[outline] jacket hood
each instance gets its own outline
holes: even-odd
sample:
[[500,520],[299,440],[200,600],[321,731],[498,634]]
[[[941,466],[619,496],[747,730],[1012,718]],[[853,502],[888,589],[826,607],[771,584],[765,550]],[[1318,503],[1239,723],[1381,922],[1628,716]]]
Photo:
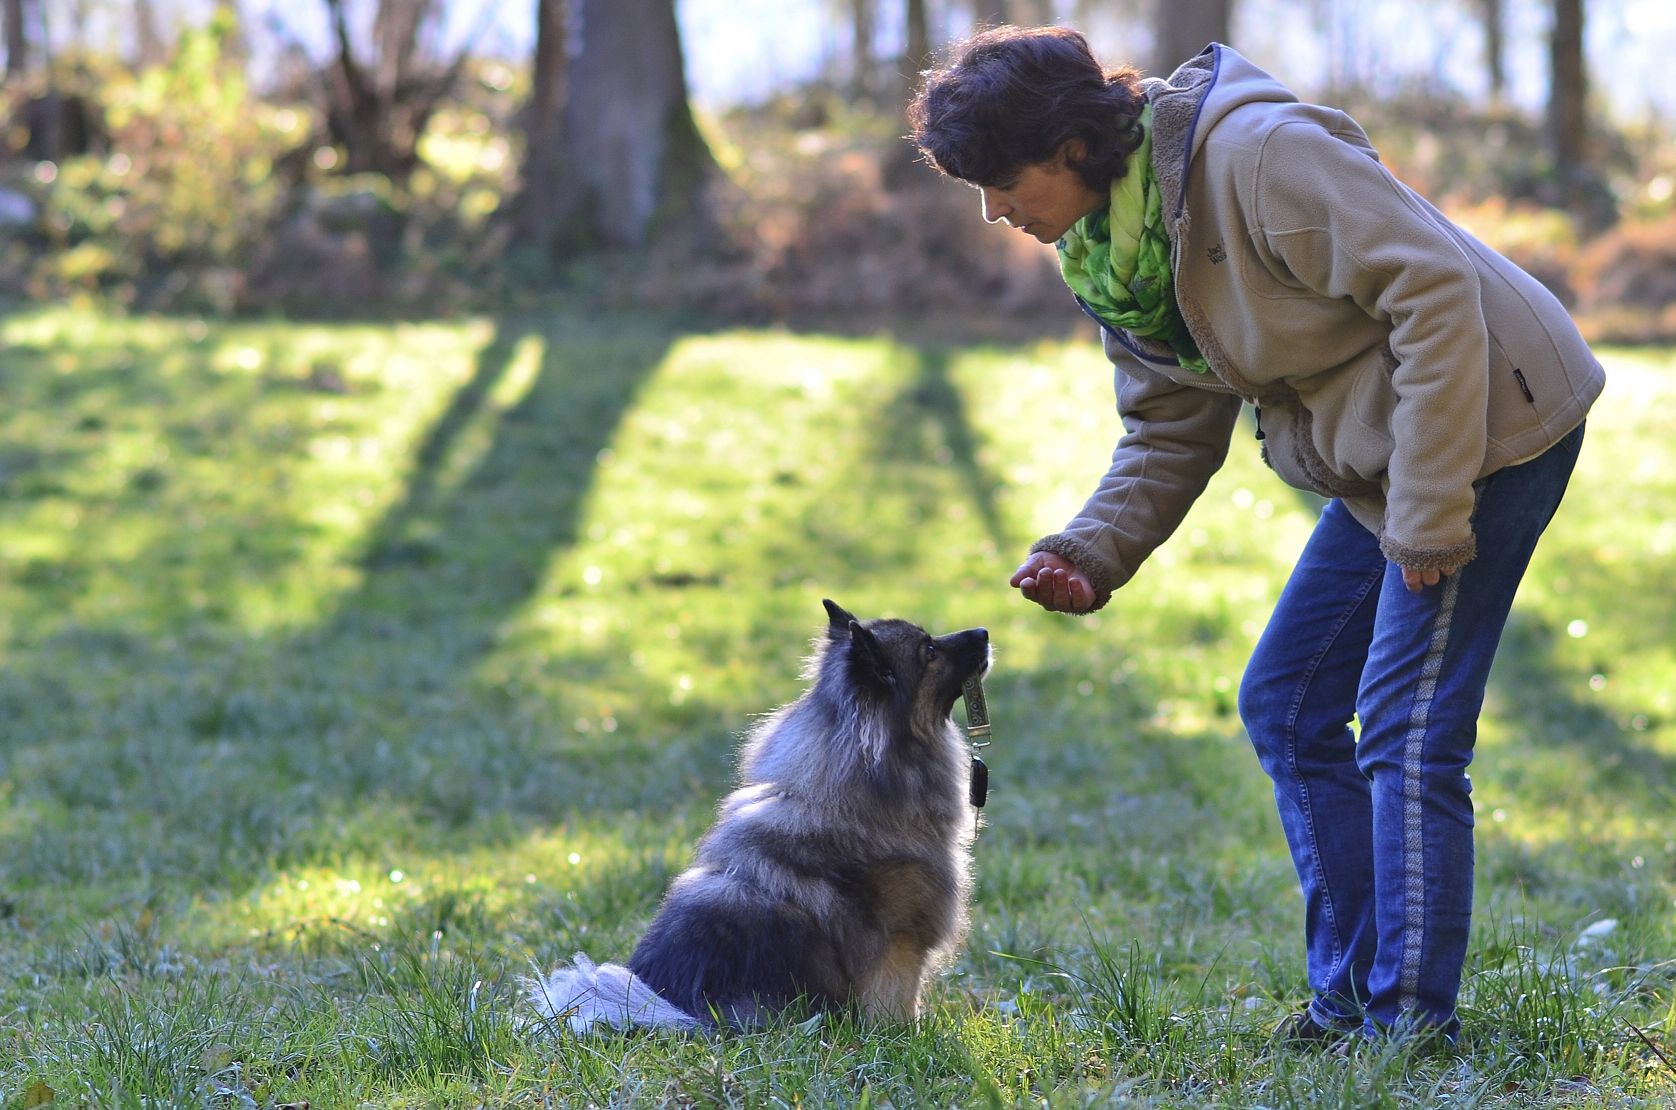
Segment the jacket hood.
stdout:
[[1142,86],[1154,109],[1154,164],[1170,213],[1178,220],[1183,214],[1185,181],[1192,162],[1212,129],[1225,117],[1240,107],[1260,103],[1298,103],[1298,98],[1279,81],[1228,46],[1213,42],[1202,52],[1182,65],[1167,79],[1148,79]]

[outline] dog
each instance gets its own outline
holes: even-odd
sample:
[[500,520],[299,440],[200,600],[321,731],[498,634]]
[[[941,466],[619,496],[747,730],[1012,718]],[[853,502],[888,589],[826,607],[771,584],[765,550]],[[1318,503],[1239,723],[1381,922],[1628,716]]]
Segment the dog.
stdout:
[[968,795],[973,760],[950,716],[965,683],[988,672],[989,634],[979,627],[935,638],[911,622],[893,619],[863,621],[826,599],[828,623],[807,663],[805,694],[767,717],[747,735],[740,761],[739,786],[720,803],[717,820],[697,846],[692,865],[675,879],[627,965],[595,964],[583,956],[528,985],[530,999],[543,1022],[565,1021],[578,1034],[600,1022],[617,1029],[652,1027],[704,1030],[753,1027],[799,1003],[820,1010],[857,1010],[868,1020],[912,1020],[920,1015],[925,983],[954,953],[966,932],[976,814]]

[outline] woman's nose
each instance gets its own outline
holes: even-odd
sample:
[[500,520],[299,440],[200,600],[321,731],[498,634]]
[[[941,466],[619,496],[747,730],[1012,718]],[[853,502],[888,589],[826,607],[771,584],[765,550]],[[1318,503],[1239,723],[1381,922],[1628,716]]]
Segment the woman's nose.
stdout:
[[983,187],[980,192],[982,203],[982,215],[985,222],[993,224],[1005,218],[1012,210],[998,193],[987,187]]

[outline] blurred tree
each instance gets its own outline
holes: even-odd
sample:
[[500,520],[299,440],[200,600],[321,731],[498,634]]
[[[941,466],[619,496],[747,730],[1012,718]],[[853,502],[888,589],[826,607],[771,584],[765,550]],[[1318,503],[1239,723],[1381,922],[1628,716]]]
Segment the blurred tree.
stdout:
[[1154,73],[1167,75],[1183,62],[1196,55],[1210,42],[1228,42],[1234,0],[1156,0],[1153,22],[1155,30]]
[[569,32],[567,0],[536,0],[536,36],[532,69],[532,91],[525,113],[526,150],[522,167],[520,191],[512,202],[511,217],[520,241],[537,245],[544,252],[552,247],[558,212],[564,113],[568,89]]
[[134,31],[139,65],[144,69],[163,63],[167,56],[167,50],[163,37],[159,32],[153,0],[134,0],[132,12],[134,21]]
[[972,0],[970,4],[974,26],[993,26],[999,24],[1011,24],[1019,26],[1044,26],[1054,23],[1053,0]]
[[1554,0],[1550,41],[1551,81],[1546,123],[1557,194],[1555,201],[1572,212],[1590,232],[1603,231],[1617,221],[1619,215],[1616,197],[1601,166],[1591,159],[1591,129],[1588,116],[1589,84],[1584,52],[1585,0]]
[[336,52],[327,99],[327,124],[332,140],[346,151],[345,173],[375,172],[404,185],[419,163],[418,144],[437,106],[456,85],[475,38],[461,47],[451,61],[429,58],[422,48],[422,31],[442,14],[442,4],[435,0],[378,0],[373,26],[373,57],[360,58],[348,27],[345,0],[324,0],[330,17]]
[[852,43],[851,95],[853,100],[860,101],[871,95],[876,64],[873,45],[876,30],[877,0],[849,0]]
[[1506,85],[1505,56],[1505,0],[1476,0],[1485,40],[1484,48],[1491,102],[1499,107],[1504,100]]
[[4,0],[4,6],[0,10],[4,18],[4,38],[6,53],[5,77],[9,79],[19,77],[28,71],[30,61],[31,23],[38,24],[41,17],[40,0]]
[[1051,25],[1054,21],[1054,13],[1052,0],[1009,0],[1008,9],[1009,18],[1013,23],[1023,26],[1042,26]]
[[712,154],[694,122],[690,107],[674,0],[578,0],[580,40],[570,57],[551,226],[560,229],[562,249],[594,247],[621,248],[643,246],[655,233],[710,227],[707,193],[717,171]]
[[910,87],[917,82],[919,73],[930,66],[932,49],[926,0],[906,0],[905,17],[905,28],[904,73]]
[[[66,157],[86,153],[103,143],[102,119],[91,90],[85,81],[72,81],[66,89],[62,73],[52,64],[46,7],[42,0],[6,0],[4,7],[7,54],[6,77],[14,79],[34,74],[22,95],[11,100],[16,115],[0,126],[0,136],[10,145],[20,141],[23,154],[32,160],[59,163]],[[79,38],[87,13],[70,9],[73,34]]]
[[1587,78],[1583,50],[1584,0],[1554,0],[1550,45],[1551,81],[1547,120],[1551,154],[1562,181],[1571,182],[1580,176],[1585,167]]

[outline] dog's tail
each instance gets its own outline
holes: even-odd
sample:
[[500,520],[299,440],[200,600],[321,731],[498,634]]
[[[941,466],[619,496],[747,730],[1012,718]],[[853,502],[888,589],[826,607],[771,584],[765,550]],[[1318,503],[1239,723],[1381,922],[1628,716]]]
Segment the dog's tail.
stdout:
[[700,1029],[705,1024],[666,1001],[627,968],[616,964],[597,965],[579,952],[570,967],[560,967],[543,979],[529,980],[528,996],[541,1018],[550,1023],[565,1021],[574,1033],[585,1034],[595,1022],[602,1022],[622,1031],[634,1027]]

